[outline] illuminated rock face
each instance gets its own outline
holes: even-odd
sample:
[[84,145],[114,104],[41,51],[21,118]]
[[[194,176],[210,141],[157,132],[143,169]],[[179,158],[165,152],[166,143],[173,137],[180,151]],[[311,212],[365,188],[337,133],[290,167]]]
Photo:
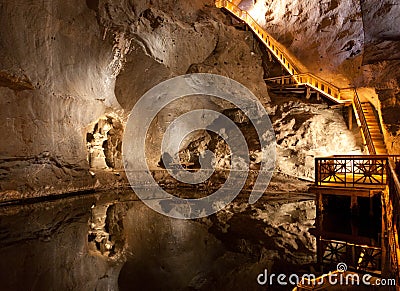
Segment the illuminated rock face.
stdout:
[[[1,183],[2,198],[12,199],[24,196],[39,196],[54,193],[62,193],[96,187],[102,183],[97,176],[89,173],[89,167],[121,169],[120,138],[123,130],[119,126],[103,134],[94,130],[95,125],[111,118],[123,126],[129,112],[138,99],[148,90],[165,79],[190,72],[206,72],[201,66],[204,61],[212,62],[215,58],[219,64],[212,64],[214,73],[227,74],[253,89],[258,96],[268,101],[268,94],[264,83],[260,52],[253,45],[253,38],[250,32],[239,32],[229,25],[231,20],[214,7],[213,1],[175,1],[171,3],[163,1],[133,1],[116,4],[112,1],[49,1],[44,4],[26,0],[19,2],[5,0],[1,2],[0,79],[0,105],[1,131],[5,133],[0,144],[0,156],[2,160]],[[160,129],[165,129],[165,121],[182,113],[182,105],[189,106],[182,101],[163,113],[150,135],[156,139]],[[153,164],[159,160],[158,154],[151,150]],[[240,60],[234,49],[239,50],[244,57]],[[211,105],[217,110],[221,110],[221,105]],[[98,134],[97,138],[91,139],[90,135]],[[222,51],[226,56],[219,60]],[[248,74],[255,70],[256,74]]]
[[[105,191],[96,196],[21,207],[1,208],[0,270],[5,289],[78,290],[131,290],[134,284],[157,288],[165,286],[195,290],[230,289],[256,289],[256,276],[266,268],[287,269],[290,263],[295,271],[299,264],[307,264],[315,260],[315,240],[311,234],[315,218],[314,197],[293,195],[287,192],[307,192],[307,185],[290,176],[311,178],[314,156],[357,151],[357,144],[339,112],[324,105],[310,105],[294,98],[278,99],[269,96],[264,81],[267,55],[263,54],[251,33],[233,27],[231,18],[214,7],[212,0],[194,1],[135,0],[127,1],[95,0],[47,1],[25,0],[0,0],[0,129],[2,133],[0,145],[0,201],[28,198],[88,189],[95,190],[106,187],[122,187],[126,182],[122,174],[108,170],[121,170],[121,139],[128,114],[139,98],[156,84],[171,77],[187,73],[215,73],[231,77],[251,89],[268,109],[275,128],[278,144],[277,170],[285,174],[275,176],[270,185],[272,192],[255,205],[249,206],[246,200],[239,200],[214,216],[196,222],[172,220],[154,213],[134,197],[127,197],[127,202],[115,203],[114,193]],[[383,0],[377,6],[370,0],[362,8],[354,1],[325,1],[319,9],[319,1],[279,1],[286,6],[281,8],[276,0],[270,2],[273,12],[267,12],[266,27],[306,63],[320,72],[339,72],[356,84],[381,87],[380,95],[383,115],[394,140],[398,129],[397,125],[398,83],[394,68],[396,54],[380,55],[378,48],[385,44],[391,51],[396,45],[396,24],[386,21],[398,8]],[[158,140],[169,122],[186,110],[207,106],[219,111],[230,109],[225,103],[204,101],[188,102],[180,101],[165,109],[149,132],[150,139]],[[380,17],[382,25],[391,25],[390,34],[382,34],[378,26],[363,30],[376,17]],[[214,141],[205,135],[194,136],[198,142],[193,151],[204,150],[205,145]],[[223,144],[217,144],[222,168],[230,164]],[[157,146],[150,148],[149,161],[156,166],[160,157]],[[258,152],[253,151],[253,167],[257,169]],[[161,280],[143,280],[146,276],[153,278],[159,275]],[[104,192],[113,197],[102,202]],[[119,191],[118,198],[126,194]],[[235,122],[243,123],[239,117]]]
[[377,110],[381,112],[385,123],[385,139],[389,152],[393,154],[400,152],[400,146],[398,120],[395,113],[399,110],[399,86],[400,76],[398,68],[400,64],[399,59],[400,35],[400,7],[396,1],[392,0],[375,1],[371,0],[362,1],[352,0],[303,1],[299,0],[259,0],[254,7],[251,0],[243,0],[240,6],[248,11],[269,32],[284,45],[312,72],[343,87],[351,86],[376,88],[380,101],[372,100]]

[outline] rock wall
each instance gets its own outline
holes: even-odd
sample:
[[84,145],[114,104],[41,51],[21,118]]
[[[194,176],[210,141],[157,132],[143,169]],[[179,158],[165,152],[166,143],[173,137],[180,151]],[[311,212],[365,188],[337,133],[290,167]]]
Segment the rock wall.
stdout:
[[243,0],[241,6],[245,9],[277,39],[289,49],[309,71],[328,80],[341,87],[370,87],[376,89],[380,102],[373,102],[376,108],[380,112],[385,125],[384,131],[386,143],[390,153],[400,153],[399,132],[396,126],[398,119],[394,113],[399,109],[399,83],[400,75],[398,69],[399,65],[400,25],[400,8],[396,0],[375,1],[371,0],[360,1],[356,0],[313,0],[309,1],[293,0],[270,0],[256,1],[255,7],[250,0]]
[[[234,28],[232,18],[214,7],[213,1],[123,1],[118,3],[104,0],[70,1],[40,1],[25,0],[17,3],[10,0],[1,0],[0,23],[0,127],[4,133],[0,145],[0,170],[2,199],[15,199],[91,189],[98,189],[99,185],[113,184],[90,169],[121,170],[121,138],[128,113],[143,93],[162,81],[177,75],[196,72],[216,73],[233,78],[250,88],[266,107],[273,107],[264,82],[265,56],[250,32]],[[350,68],[361,62],[365,48],[359,44],[368,43],[371,50],[386,38],[376,29],[371,27],[365,42],[363,28],[370,10],[383,15],[394,15],[395,5],[371,7],[368,1],[362,7],[353,1],[332,1],[320,4],[304,2],[257,1],[257,8],[264,12],[265,25],[278,38],[318,72],[338,72],[351,79]],[[149,131],[149,160],[152,166],[158,167],[160,138],[168,122],[188,110],[205,107],[220,111],[227,109],[226,104],[213,101],[187,102],[182,99],[161,112]],[[393,84],[381,94],[385,123],[395,125],[397,121],[393,113],[397,107],[397,83],[383,81],[379,84]],[[372,53],[362,70],[378,66],[392,72],[378,56]],[[317,155],[317,148],[332,139],[325,135],[317,145],[312,145]],[[396,26],[390,29],[390,41],[395,43]],[[294,170],[288,172],[308,176],[309,170]],[[294,163],[295,167],[311,163],[301,160]],[[284,134],[285,128],[278,125],[277,134]],[[322,57],[315,63],[309,55]],[[394,133],[396,126],[391,126],[388,131]],[[394,150],[399,140],[393,138]],[[289,148],[282,150],[284,159]],[[99,127],[101,123],[109,129]],[[354,39],[355,45],[349,44]]]
[[[268,98],[262,74],[249,78],[253,66],[260,70],[261,56],[256,50],[251,57],[253,37],[250,33],[236,32],[231,26],[231,19],[214,7],[213,1],[125,1],[118,3],[111,1],[35,1],[25,0],[21,2],[2,0],[0,15],[0,105],[1,132],[5,133],[0,144],[0,173],[2,181],[0,190],[4,199],[40,196],[95,188],[104,182],[89,172],[91,155],[95,146],[100,151],[109,151],[109,169],[122,167],[120,161],[113,161],[114,157],[120,157],[118,142],[119,137],[105,135],[102,144],[94,145],[90,135],[96,134],[96,126],[103,120],[112,119],[123,125],[132,107],[142,94],[161,81],[174,76],[194,71],[195,66],[224,54],[224,60],[213,66],[213,72],[229,76],[254,89],[260,98]],[[160,130],[165,128],[164,122],[182,113],[183,101],[164,111],[150,133],[153,139],[158,140]],[[242,61],[241,70],[235,70],[233,65],[225,70],[225,60],[231,58],[237,62]],[[239,61],[239,55],[233,48],[235,43],[243,59]],[[220,110],[220,105],[210,104],[213,109]],[[159,157],[155,155],[151,159],[155,164]],[[107,154],[99,153],[99,157],[105,159]],[[230,37],[235,34],[235,41]],[[230,47],[227,54],[225,48]]]

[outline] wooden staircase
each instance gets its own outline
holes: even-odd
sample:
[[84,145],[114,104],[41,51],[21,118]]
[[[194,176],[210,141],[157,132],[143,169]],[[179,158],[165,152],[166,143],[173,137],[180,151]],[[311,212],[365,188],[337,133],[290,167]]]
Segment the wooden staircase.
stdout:
[[[356,92],[355,88],[340,88],[310,73],[301,73],[299,69],[305,67],[283,46],[278,42],[253,19],[248,13],[237,6],[241,1],[216,0],[215,3],[218,8],[224,8],[241,21],[249,26],[249,27],[266,47],[276,58],[289,74],[284,76],[265,79],[266,82],[277,84],[272,90],[279,93],[296,93],[301,94],[304,86],[321,94],[327,98],[338,104],[348,105],[352,105],[366,146],[370,154],[374,155],[379,154],[387,155],[387,151],[384,140],[379,121],[375,114],[373,107],[369,102],[361,102]],[[307,91],[307,97],[309,97],[309,91]]]
[[374,108],[370,102],[366,101],[361,101],[356,91],[355,90],[355,95],[352,103],[354,112],[356,116],[357,122],[360,128],[363,139],[370,155],[386,155],[388,154],[383,135],[380,122]]
[[[277,90],[290,92],[293,88],[299,90],[306,88],[308,98],[311,90],[320,94],[334,102],[346,106],[352,106],[362,136],[370,156],[360,156],[360,159],[368,159],[372,161],[358,162],[354,156],[347,156],[353,161],[343,162],[344,157],[336,157],[336,161],[327,163],[319,173],[316,166],[316,185],[315,189],[317,196],[317,224],[321,222],[320,215],[324,192],[328,195],[344,195],[351,196],[351,199],[356,200],[358,196],[371,198],[377,193],[381,193],[384,188],[382,196],[384,200],[383,205],[382,222],[383,232],[388,232],[389,254],[381,254],[382,259],[387,260],[391,266],[389,270],[397,280],[396,289],[400,291],[400,250],[399,241],[400,221],[399,217],[400,209],[400,184],[395,171],[395,165],[388,153],[385,145],[381,122],[372,105],[365,96],[360,100],[356,88],[340,88],[307,71],[304,65],[282,45],[277,41],[246,12],[238,7],[241,1],[237,0],[216,0],[215,3],[218,8],[222,8],[226,10],[249,27],[288,73],[288,75],[266,79],[266,83],[272,83],[273,90]],[[335,182],[335,185],[319,185],[318,179],[322,177],[324,181],[328,178],[328,183]],[[370,183],[365,189],[360,187],[360,183],[366,181]],[[378,161],[382,158],[389,161],[389,166]],[[381,180],[376,179],[375,175],[381,175]],[[350,191],[343,191],[347,187],[351,187]],[[353,183],[348,183],[348,179],[352,179]],[[381,241],[387,241],[384,235]],[[342,181],[344,185],[336,185]],[[366,248],[363,244],[360,248]],[[348,172],[351,167],[353,171]],[[373,185],[377,183],[383,185]],[[350,116],[352,121],[351,111]]]
[[368,128],[370,132],[371,137],[373,146],[375,149],[375,154],[382,155],[387,155],[387,151],[386,146],[384,141],[384,137],[381,131],[380,124],[378,121],[376,114],[375,116],[375,111],[370,102],[361,102],[361,106],[363,113],[365,117],[366,125]]
[[[350,96],[347,94],[342,94],[341,89],[330,83],[308,72],[304,73],[305,68],[303,64],[282,45],[276,40],[266,31],[250,16],[248,12],[241,9],[235,4],[240,3],[240,1],[216,0],[215,3],[216,7],[226,9],[239,20],[247,24],[248,26],[266,47],[269,51],[279,62],[283,68],[285,68],[289,75],[276,78],[278,79],[284,78],[285,79],[291,78],[291,81],[298,85],[305,85],[320,93],[326,97],[339,104],[350,105],[352,101]],[[272,81],[274,78],[267,79]]]

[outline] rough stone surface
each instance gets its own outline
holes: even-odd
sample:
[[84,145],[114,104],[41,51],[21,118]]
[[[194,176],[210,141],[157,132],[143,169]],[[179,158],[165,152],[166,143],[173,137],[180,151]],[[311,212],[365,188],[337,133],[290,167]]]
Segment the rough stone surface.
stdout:
[[[111,116],[123,125],[130,110],[143,93],[161,81],[187,72],[206,71],[203,67],[213,65],[212,72],[229,76],[250,87],[260,99],[269,100],[261,68],[261,56],[258,51],[253,52],[253,37],[250,33],[238,32],[231,27],[231,19],[215,8],[212,1],[177,1],[170,3],[163,1],[127,1],[118,3],[111,1],[73,1],[68,2],[52,1],[38,3],[26,0],[22,3],[4,0],[1,4],[0,100],[1,104],[0,114],[2,131],[6,132],[0,146],[2,193],[14,198],[45,195],[78,190],[93,189],[104,182],[89,172],[91,165],[89,151],[93,152],[93,145],[88,145],[87,133],[94,134],[95,125]],[[205,106],[204,102],[192,105],[182,101],[163,111],[148,134],[158,147],[160,134],[165,128],[167,122],[187,110]],[[118,138],[105,135],[103,144],[96,145],[98,151],[111,152],[107,157],[109,168],[121,168]],[[148,158],[155,166],[160,156],[150,146],[153,156]],[[212,110],[222,110],[221,105],[210,104]],[[98,153],[97,157],[104,160],[107,154]],[[257,74],[251,74],[253,68],[257,68]],[[240,62],[239,69],[235,69],[236,62]],[[218,58],[218,64],[209,63]]]
[[311,72],[343,88],[352,86],[357,87],[369,87],[377,91],[379,98],[378,102],[372,101],[377,111],[381,113],[384,124],[385,139],[389,152],[393,154],[399,153],[400,147],[398,137],[398,130],[394,130],[398,121],[394,112],[399,110],[398,90],[400,77],[399,73],[400,7],[397,1],[393,0],[376,1],[370,0],[363,1],[353,0],[301,1],[283,0],[285,1],[269,0],[257,1],[254,8],[250,0],[243,0],[240,6],[248,11],[271,34],[291,51],[298,60]]
[[[348,131],[340,111],[325,104],[269,94],[263,78],[275,69],[269,68],[268,57],[250,32],[244,30],[228,15],[215,8],[212,0],[197,1],[131,0],[118,1],[106,0],[66,1],[0,0],[0,127],[2,134],[0,145],[0,202],[60,194],[86,194],[78,198],[0,208],[0,279],[4,290],[131,290],[133,286],[143,289],[220,290],[257,290],[256,277],[266,268],[272,271],[299,271],[299,266],[306,268],[315,261],[315,239],[312,235],[315,219],[314,197],[306,193],[308,185],[297,178],[311,179],[313,174],[313,157],[321,155],[359,153],[359,143],[353,132]],[[175,76],[195,72],[219,74],[233,78],[251,89],[271,115],[278,143],[277,174],[273,177],[266,195],[255,205],[247,205],[248,193],[243,194],[224,210],[213,216],[195,221],[173,220],[155,213],[139,202],[134,194],[126,195],[127,180],[122,169],[121,152],[123,132],[130,110],[145,92],[160,82]],[[382,113],[389,150],[394,154],[399,148],[397,111],[399,106],[398,41],[399,5],[393,0],[376,1],[336,0],[318,1],[258,0],[254,13],[263,25],[315,73],[330,80],[339,75],[337,82],[342,86],[354,85],[379,89],[375,107]],[[209,108],[225,113],[241,126],[251,144],[252,174],[257,170],[260,153],[254,133],[241,116],[227,104],[211,99],[192,98],[175,102],[160,112],[148,132],[148,159],[151,166],[159,169],[160,139],[168,124],[179,115],[192,109]],[[226,146],[217,137],[203,131],[191,136],[192,140],[183,146],[182,159],[211,147],[217,152],[219,169],[226,170],[230,163]],[[161,185],[176,189],[176,183],[161,171],[153,173]],[[211,190],[224,181],[224,173],[194,190]],[[185,188],[183,195],[193,198],[197,191]],[[105,190],[95,195],[87,193]]]

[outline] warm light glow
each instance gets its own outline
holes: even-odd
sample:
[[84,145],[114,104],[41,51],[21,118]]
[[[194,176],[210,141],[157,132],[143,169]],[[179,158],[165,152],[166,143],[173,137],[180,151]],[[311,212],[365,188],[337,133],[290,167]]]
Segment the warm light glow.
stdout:
[[249,15],[255,20],[262,26],[265,25],[265,15],[267,11],[267,8],[264,2],[265,1],[259,1],[253,6],[248,11]]
[[[252,17],[255,20],[262,26],[266,26],[266,15],[268,11],[273,11],[273,15],[275,19],[282,19],[286,12],[286,1],[275,1],[268,5],[263,1],[257,1],[257,3],[252,6],[252,7],[248,9],[248,12]],[[275,21],[270,22],[273,24],[274,22]]]

